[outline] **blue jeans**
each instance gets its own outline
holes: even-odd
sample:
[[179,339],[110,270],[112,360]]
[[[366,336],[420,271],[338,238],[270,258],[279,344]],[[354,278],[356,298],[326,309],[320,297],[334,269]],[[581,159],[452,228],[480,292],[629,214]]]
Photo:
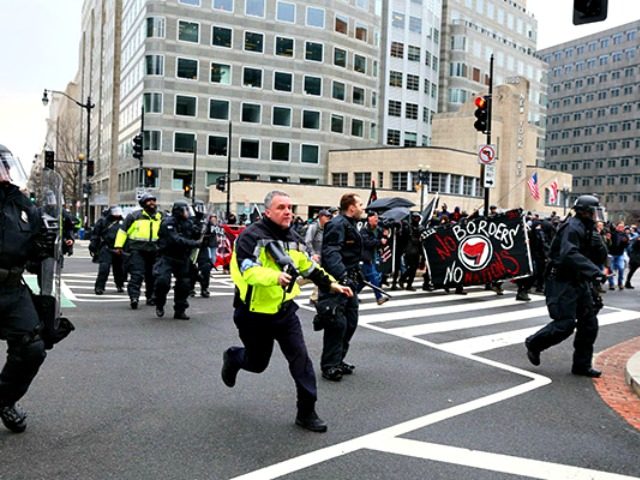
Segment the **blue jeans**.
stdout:
[[[619,255],[611,257],[611,273],[613,274],[617,271],[617,276],[618,286],[622,286],[624,283],[624,271],[625,267],[624,254]],[[614,277],[610,277],[609,282],[610,286],[614,286]]]
[[[377,270],[376,265],[372,263],[363,263],[361,270],[365,280],[377,287],[381,287],[381,274]],[[377,300],[383,296],[379,292],[374,290],[374,294]]]

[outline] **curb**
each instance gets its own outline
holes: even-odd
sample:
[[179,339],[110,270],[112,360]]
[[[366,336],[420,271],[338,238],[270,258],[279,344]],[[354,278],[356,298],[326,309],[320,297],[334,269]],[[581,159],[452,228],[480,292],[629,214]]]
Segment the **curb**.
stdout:
[[635,392],[640,397],[640,352],[637,352],[629,358],[626,364],[625,373],[625,381]]

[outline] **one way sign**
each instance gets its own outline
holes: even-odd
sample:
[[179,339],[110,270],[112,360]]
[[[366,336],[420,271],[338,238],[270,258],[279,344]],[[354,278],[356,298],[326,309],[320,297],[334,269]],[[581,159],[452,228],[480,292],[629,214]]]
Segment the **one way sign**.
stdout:
[[495,164],[490,164],[486,165],[485,164],[483,183],[484,188],[494,188],[496,181],[496,169]]

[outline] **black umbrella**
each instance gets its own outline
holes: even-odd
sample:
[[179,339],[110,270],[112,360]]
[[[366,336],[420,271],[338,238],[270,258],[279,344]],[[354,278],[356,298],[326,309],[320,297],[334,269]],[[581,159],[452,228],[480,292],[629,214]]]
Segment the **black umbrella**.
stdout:
[[380,218],[386,221],[399,222],[408,217],[411,213],[409,209],[405,207],[396,207],[386,211],[380,215]]
[[401,197],[390,197],[388,198],[381,198],[376,200],[367,206],[365,210],[372,210],[383,211],[398,207],[403,207],[407,208],[416,205],[411,201]]

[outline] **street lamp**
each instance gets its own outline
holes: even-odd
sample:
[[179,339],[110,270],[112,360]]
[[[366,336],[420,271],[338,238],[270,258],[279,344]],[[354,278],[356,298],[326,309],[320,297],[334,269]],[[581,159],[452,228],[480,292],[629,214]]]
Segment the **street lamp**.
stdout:
[[418,181],[420,185],[420,213],[422,213],[424,208],[424,196],[425,184],[428,190],[429,172],[430,166],[419,165],[418,176]]
[[561,189],[563,201],[563,216],[566,216],[567,206],[568,196],[570,191],[568,187],[566,185]]
[[[47,106],[49,101],[48,94],[59,94],[74,102],[78,106],[86,110],[87,116],[86,150],[85,157],[86,163],[89,164],[90,154],[91,117],[91,111],[96,105],[92,103],[90,95],[88,96],[85,104],[73,98],[64,92],[61,91],[44,89],[43,93],[42,102],[44,106]],[[88,223],[89,199],[88,193],[85,198],[85,203],[84,210],[81,214],[82,218],[87,217],[87,221]],[[79,176],[80,192],[84,191],[82,177],[82,160],[80,161]],[[89,183],[87,176],[87,184]]]

